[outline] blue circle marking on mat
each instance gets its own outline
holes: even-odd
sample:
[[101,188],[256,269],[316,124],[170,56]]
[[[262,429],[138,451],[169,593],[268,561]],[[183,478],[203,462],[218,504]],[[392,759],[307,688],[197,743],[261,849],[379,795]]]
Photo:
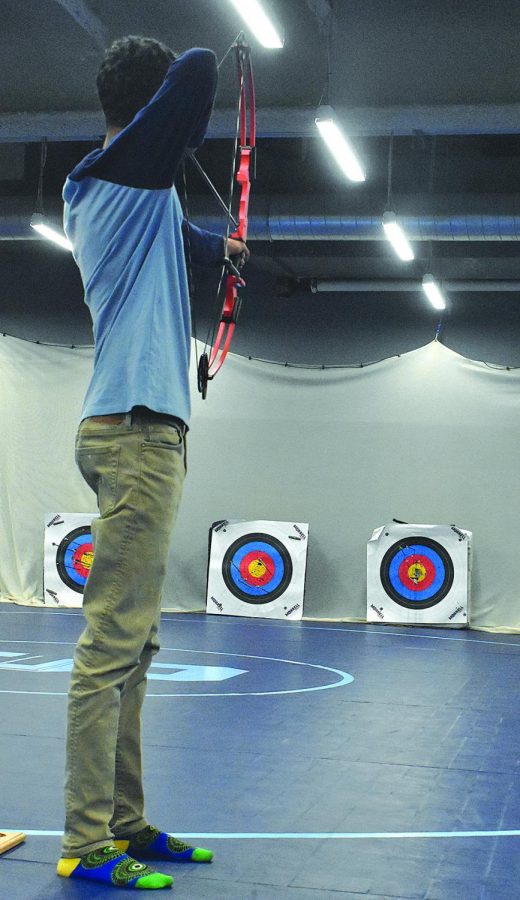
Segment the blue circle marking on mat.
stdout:
[[[285,574],[285,566],[281,555],[276,548],[269,544],[255,541],[244,545],[234,554],[231,563],[230,576],[235,584],[242,590],[253,595],[263,595],[268,591],[270,592],[276,590],[280,584]],[[241,566],[242,562],[247,555],[256,552],[261,552],[268,556],[273,563],[273,567],[269,581],[257,586],[247,581],[245,581],[241,572]]]
[[433,581],[428,587],[423,590],[418,589],[413,591],[406,587],[402,582],[399,573],[399,569],[403,561],[402,555],[403,551],[399,550],[395,555],[390,564],[388,572],[390,582],[394,589],[406,599],[419,604],[427,601],[440,590],[445,580],[446,574],[445,567],[440,556],[430,547],[415,544],[413,547],[407,547],[406,550],[414,551],[407,555],[427,557],[435,568],[435,576]]
[[[153,663],[148,676],[149,680],[147,696],[156,698],[187,697],[211,697],[215,698],[249,696],[270,696],[296,694],[326,690],[344,686],[354,682],[354,675],[331,666],[282,658],[232,652],[166,647],[161,647],[161,663]],[[4,693],[52,696],[67,696],[67,690],[56,690],[55,686],[68,687],[72,658],[56,658],[52,651],[47,650],[45,655],[31,656],[24,660],[25,653],[11,652],[0,654],[0,685],[12,678],[17,686],[0,689],[0,694]],[[212,691],[207,683],[204,690],[198,690],[196,683],[192,690],[186,690],[187,685],[179,683],[179,687],[173,691],[174,681],[162,680],[162,673],[181,668],[183,657],[188,660],[193,655],[204,664],[204,656],[212,663],[222,657],[227,667],[232,659],[244,667],[238,679],[224,682],[214,682]],[[62,646],[70,643],[59,641],[25,641],[1,640],[0,645],[29,645]],[[174,655],[170,663],[166,662],[166,654]],[[32,688],[36,681],[38,685],[37,691]],[[66,678],[65,684],[59,682],[60,678]],[[157,677],[157,668],[161,674]]]

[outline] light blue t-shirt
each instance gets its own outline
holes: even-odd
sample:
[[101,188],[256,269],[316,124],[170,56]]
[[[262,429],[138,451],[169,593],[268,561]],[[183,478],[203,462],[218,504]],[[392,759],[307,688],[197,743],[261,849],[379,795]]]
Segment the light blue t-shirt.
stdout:
[[189,368],[191,323],[183,234],[189,231],[190,251],[194,263],[216,266],[224,256],[224,238],[186,224],[173,182],[177,168],[186,149],[202,144],[211,112],[216,86],[216,59],[210,50],[193,49],[180,56],[171,66],[159,91],[105,150],[94,150],[69,174],[63,190],[65,231],[73,246],[73,254],[80,270],[87,304],[92,317],[95,346],[94,371],[83,405],[82,417],[129,411],[135,406],[143,406],[190,422]]

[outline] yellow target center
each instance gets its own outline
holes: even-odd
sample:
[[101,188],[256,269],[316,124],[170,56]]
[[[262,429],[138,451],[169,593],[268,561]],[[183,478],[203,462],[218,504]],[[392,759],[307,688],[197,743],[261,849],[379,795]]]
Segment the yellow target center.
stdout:
[[261,578],[265,575],[266,571],[266,565],[260,559],[256,559],[251,562],[248,567],[249,574],[254,578]]
[[87,551],[82,554],[81,559],[81,565],[85,568],[89,570],[91,569],[93,558],[93,551]]
[[427,574],[424,565],[418,562],[416,562],[409,566],[408,571],[408,576],[410,580],[417,584],[423,581]]

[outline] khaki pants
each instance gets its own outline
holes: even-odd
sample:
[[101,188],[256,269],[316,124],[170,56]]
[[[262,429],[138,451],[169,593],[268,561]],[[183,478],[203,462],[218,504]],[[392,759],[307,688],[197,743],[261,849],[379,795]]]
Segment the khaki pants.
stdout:
[[93,522],[94,560],[85,589],[83,606],[86,626],[77,644],[69,692],[65,795],[66,815],[63,856],[77,857],[110,843],[114,837],[133,834],[145,826],[141,762],[140,714],[146,687],[146,671],[159,648],[158,633],[161,599],[172,528],[179,506],[186,469],[184,428],[143,411],[126,415],[121,424],[105,424],[86,419],[80,424],[76,444],[76,460],[83,476],[96,493],[101,517]]

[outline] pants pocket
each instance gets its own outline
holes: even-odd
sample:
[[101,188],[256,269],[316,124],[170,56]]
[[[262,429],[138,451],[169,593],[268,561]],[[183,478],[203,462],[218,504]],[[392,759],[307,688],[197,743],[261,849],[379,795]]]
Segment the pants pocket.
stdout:
[[184,439],[183,433],[175,424],[162,424],[158,425],[147,424],[144,434],[144,446],[164,447],[178,450],[182,446]]
[[143,444],[143,448],[171,450],[183,455],[184,473],[187,474],[187,435],[180,430],[175,424],[161,424],[159,425],[148,425],[145,432]]
[[108,515],[115,508],[117,497],[117,483],[120,447],[77,447],[76,452],[76,462],[81,473],[86,482],[96,494],[99,510],[102,516]]

